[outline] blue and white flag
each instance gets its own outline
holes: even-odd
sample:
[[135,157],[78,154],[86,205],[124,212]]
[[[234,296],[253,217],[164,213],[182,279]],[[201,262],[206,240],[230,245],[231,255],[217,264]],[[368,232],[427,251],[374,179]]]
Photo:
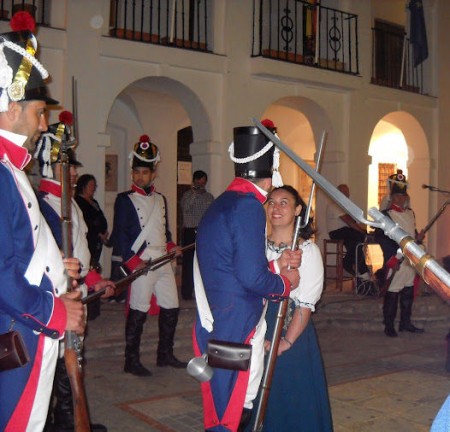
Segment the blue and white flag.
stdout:
[[409,4],[410,14],[410,42],[413,48],[414,66],[416,67],[428,58],[428,48],[426,30],[423,7],[423,0],[410,0]]

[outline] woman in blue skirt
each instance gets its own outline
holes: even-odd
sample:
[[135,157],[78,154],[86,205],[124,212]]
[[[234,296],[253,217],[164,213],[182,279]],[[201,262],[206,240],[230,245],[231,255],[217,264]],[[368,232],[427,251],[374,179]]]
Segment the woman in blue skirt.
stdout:
[[[269,398],[263,430],[267,432],[294,431],[299,432],[328,432],[333,430],[332,419],[324,368],[315,330],[311,316],[322,293],[324,272],[321,254],[317,245],[310,240],[313,232],[310,222],[299,233],[298,248],[302,250],[302,261],[299,270],[301,277],[299,287],[291,292],[283,334],[279,347],[277,361],[269,394]],[[304,217],[306,206],[296,190],[290,186],[283,186],[272,191],[267,202],[268,231],[267,250],[268,261],[276,260],[281,254],[283,250],[292,246],[296,217]],[[266,336],[266,344],[269,349],[276,320],[279,304],[270,301],[266,317],[268,328]]]

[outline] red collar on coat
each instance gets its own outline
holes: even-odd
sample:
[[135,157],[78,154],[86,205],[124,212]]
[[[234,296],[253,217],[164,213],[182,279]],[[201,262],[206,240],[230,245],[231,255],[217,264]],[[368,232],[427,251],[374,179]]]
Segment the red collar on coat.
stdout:
[[60,183],[53,180],[47,179],[42,179],[39,186],[39,191],[42,192],[51,194],[57,197],[61,197],[61,185]]
[[232,191],[244,193],[251,193],[255,194],[256,198],[263,204],[264,204],[267,198],[261,192],[253,183],[246,179],[241,178],[237,177],[229,185],[226,190],[228,191]]
[[26,148],[20,146],[15,144],[4,137],[0,137],[0,158],[4,159],[6,154],[9,161],[17,168],[21,170],[30,162],[31,156],[28,152]]
[[389,209],[389,210],[393,210],[399,212],[403,212],[406,210],[402,208],[395,204],[391,204],[390,208]]
[[155,188],[153,184],[150,186],[150,190],[148,194],[143,188],[141,188],[134,184],[132,184],[131,189],[132,190],[137,193],[144,196],[151,195],[155,190]]

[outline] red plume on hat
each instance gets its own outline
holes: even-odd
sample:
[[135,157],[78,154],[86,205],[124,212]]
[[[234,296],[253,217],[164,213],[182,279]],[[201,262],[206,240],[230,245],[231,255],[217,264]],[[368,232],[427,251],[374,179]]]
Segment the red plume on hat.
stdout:
[[20,11],[13,15],[10,21],[10,26],[13,31],[27,31],[34,32],[36,25],[35,21],[31,14],[25,11]]
[[59,121],[64,123],[66,125],[71,126],[73,123],[73,114],[69,111],[65,110],[67,111],[62,111],[59,115]]
[[262,120],[261,124],[266,127],[266,128],[271,129],[275,128],[275,126],[272,120],[268,119],[263,119],[265,120]]
[[139,139],[139,142],[150,142],[150,138],[149,136],[144,134],[145,135],[141,135]]
[[267,119],[262,120],[261,123],[262,125],[271,131],[271,132],[276,134],[277,132],[277,128],[272,120],[265,118]]

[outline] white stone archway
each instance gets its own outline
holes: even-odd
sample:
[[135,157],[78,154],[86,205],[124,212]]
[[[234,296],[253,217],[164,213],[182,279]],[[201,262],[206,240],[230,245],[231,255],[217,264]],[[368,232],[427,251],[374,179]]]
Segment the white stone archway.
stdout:
[[[399,162],[399,168],[405,167],[409,185],[409,194],[411,198],[411,205],[416,215],[416,222],[418,230],[424,228],[427,224],[430,218],[430,194],[428,190],[422,188],[422,184],[428,184],[430,179],[430,159],[429,144],[423,128],[417,119],[409,113],[404,111],[396,111],[385,115],[374,128],[371,140],[369,154],[375,152],[374,146],[381,135],[388,135],[392,132],[393,147],[386,150],[386,161],[392,160],[392,151],[396,140],[395,135],[400,133],[407,147],[405,155],[405,160]],[[436,252],[437,241],[436,234],[433,229],[430,229],[426,241],[428,250],[432,253]]]
[[[266,108],[261,118],[270,118],[278,128],[278,134],[281,140],[303,159],[313,165],[323,132],[326,132],[327,137],[323,151],[320,173],[335,183],[338,174],[342,169],[341,163],[343,158],[337,158],[335,154],[340,153],[334,147],[333,130],[331,126],[331,122],[324,109],[313,100],[302,97],[284,97],[276,101]],[[294,186],[299,192],[304,200],[308,201],[310,188],[312,183],[311,179],[292,161],[286,155],[282,155],[280,167],[284,183]],[[316,188],[316,198],[313,206],[316,230],[316,241],[320,247],[323,238],[327,237],[325,211],[328,200],[324,193]]]
[[[160,149],[161,161],[158,167],[158,176],[155,182],[157,190],[165,195],[168,202],[169,225],[173,236],[176,242],[177,190],[177,132],[190,125],[193,130],[195,149],[193,156],[193,169],[201,168],[207,171],[209,167],[204,165],[209,150],[207,143],[211,141],[211,126],[207,112],[196,95],[185,85],[172,79],[164,77],[147,77],[131,83],[122,90],[114,100],[110,109],[105,130],[110,139],[110,145],[105,151],[105,155],[115,155],[117,159],[117,190],[105,191],[105,211],[111,230],[113,221],[113,206],[117,193],[126,190],[130,187],[130,168],[128,156],[134,145],[142,134],[147,134]],[[109,257],[105,255],[104,264],[108,271]]]

